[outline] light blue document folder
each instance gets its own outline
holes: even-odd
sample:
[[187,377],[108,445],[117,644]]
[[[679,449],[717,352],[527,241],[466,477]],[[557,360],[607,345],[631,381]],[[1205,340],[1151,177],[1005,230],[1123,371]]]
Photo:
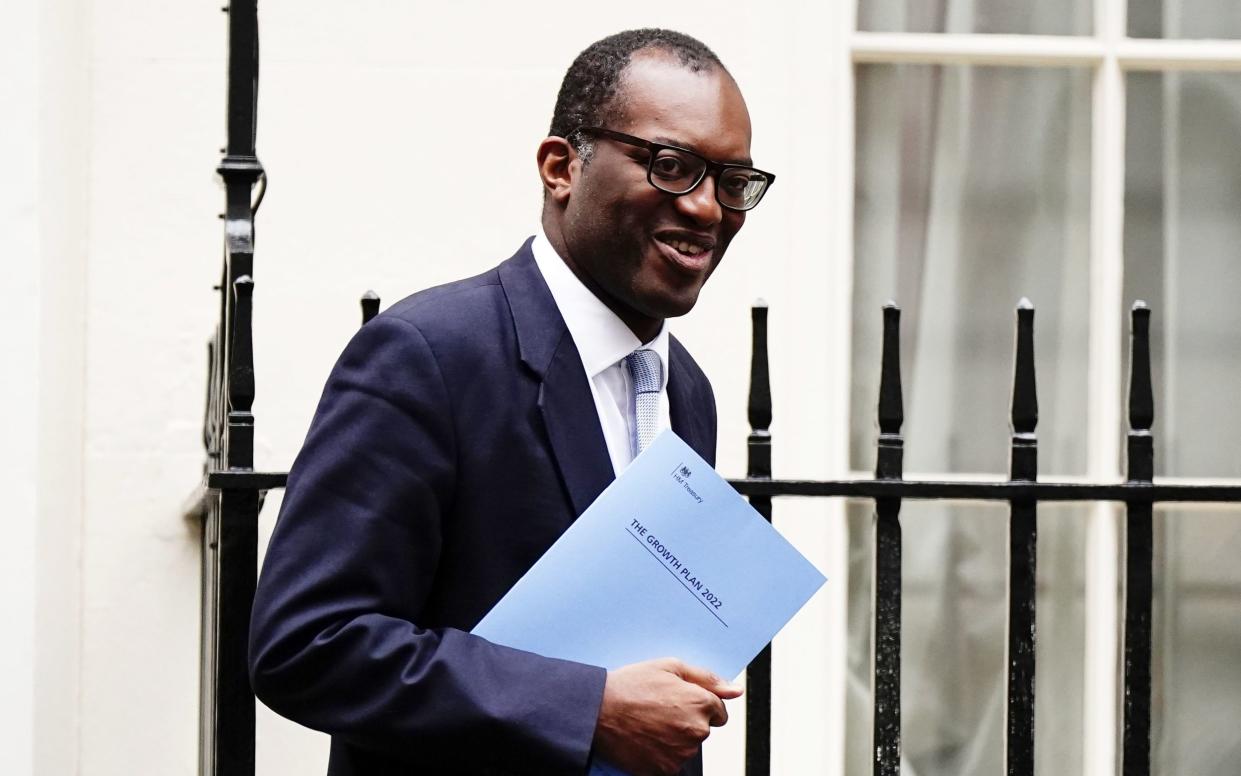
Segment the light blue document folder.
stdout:
[[[680,438],[666,430],[617,478],[476,626],[472,632],[493,642],[544,655],[610,668],[670,655],[729,679],[735,678],[826,580],[823,576]],[[617,772],[596,766],[593,774]]]

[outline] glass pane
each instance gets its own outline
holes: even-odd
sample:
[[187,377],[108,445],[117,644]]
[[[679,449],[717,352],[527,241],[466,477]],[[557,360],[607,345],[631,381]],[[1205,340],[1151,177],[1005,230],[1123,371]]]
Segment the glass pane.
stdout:
[[1073,35],[1092,35],[1093,5],[1090,0],[1044,0],[1040,2],[1015,3],[1010,0],[977,0],[967,3],[944,0],[860,0],[858,8],[858,29],[865,31],[933,33],[971,33]]
[[1074,474],[1084,472],[1089,261],[1090,75],[1089,70],[883,65],[858,66],[857,97],[851,464],[862,471],[873,467],[882,304],[891,298],[901,304],[907,471],[1002,472],[1007,471],[1015,306],[1024,295],[1034,303],[1041,420],[1038,430],[1042,472]]
[[1241,738],[1237,734],[1237,720],[1241,718],[1241,565],[1235,561],[1241,553],[1241,507],[1204,509],[1157,509],[1155,517],[1155,584],[1152,680],[1152,773],[1161,776],[1235,773],[1241,760]]
[[1156,473],[1163,475],[1241,477],[1241,358],[1241,217],[1241,73],[1131,73],[1128,77],[1128,108],[1126,148],[1125,300],[1143,299],[1152,306],[1152,355],[1156,401]]
[[1241,37],[1241,15],[1235,0],[1129,0],[1128,19],[1128,36],[1138,38],[1229,39]]
[[[903,544],[902,597],[902,772],[924,776],[988,776],[1004,772],[1005,658],[1007,603],[1007,507],[988,504],[906,502],[902,510]],[[1088,506],[1046,504],[1039,511],[1036,674],[1036,773],[1045,776],[1081,773],[1083,736],[1085,527]],[[873,570],[873,507],[868,501],[849,504],[849,615],[846,774],[869,774],[871,751],[871,586]]]

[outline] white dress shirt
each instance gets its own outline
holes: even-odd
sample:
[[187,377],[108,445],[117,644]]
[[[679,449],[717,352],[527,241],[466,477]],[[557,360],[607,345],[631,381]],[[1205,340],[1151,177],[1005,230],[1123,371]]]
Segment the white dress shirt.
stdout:
[[662,379],[658,399],[658,422],[660,431],[671,427],[667,392],[668,374],[668,329],[665,321],[656,337],[647,343],[642,343],[626,324],[582,283],[551,245],[540,226],[531,246],[535,260],[579,353],[592,394],[600,423],[615,473],[619,475],[633,459],[632,441],[637,435],[632,420],[634,400],[630,375],[622,360],[635,350],[644,347],[658,353],[662,367]]

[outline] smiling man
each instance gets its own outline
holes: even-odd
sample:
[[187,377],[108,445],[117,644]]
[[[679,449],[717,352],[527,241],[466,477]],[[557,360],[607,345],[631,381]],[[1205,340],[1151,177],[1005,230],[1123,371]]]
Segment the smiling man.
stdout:
[[668,334],[664,319],[688,313],[746,217],[775,178],[751,166],[749,113],[733,79],[710,50],[690,37],[663,30],[635,30],[600,40],[577,57],[562,82],[549,136],[538,147],[537,163],[545,194],[541,230],[511,258],[480,276],[414,294],[367,324],[347,347],[330,376],[303,449],[292,468],[282,510],[264,562],[252,623],[251,672],[256,694],[280,714],[333,735],[328,774],[583,774],[596,756],[635,774],[701,773],[700,743],[728,717],[722,700],[740,695],[740,689],[673,656],[609,671],[505,648],[469,634],[472,628],[661,428],[671,428],[711,463],[715,455],[715,409],[710,384],[684,348]]

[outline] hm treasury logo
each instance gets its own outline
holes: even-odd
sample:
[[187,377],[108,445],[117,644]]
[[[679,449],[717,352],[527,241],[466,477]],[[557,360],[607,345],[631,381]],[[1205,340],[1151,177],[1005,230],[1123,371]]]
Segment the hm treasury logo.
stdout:
[[693,472],[683,463],[673,469],[671,476],[697,503],[701,504],[703,499],[690,485],[688,481]]

